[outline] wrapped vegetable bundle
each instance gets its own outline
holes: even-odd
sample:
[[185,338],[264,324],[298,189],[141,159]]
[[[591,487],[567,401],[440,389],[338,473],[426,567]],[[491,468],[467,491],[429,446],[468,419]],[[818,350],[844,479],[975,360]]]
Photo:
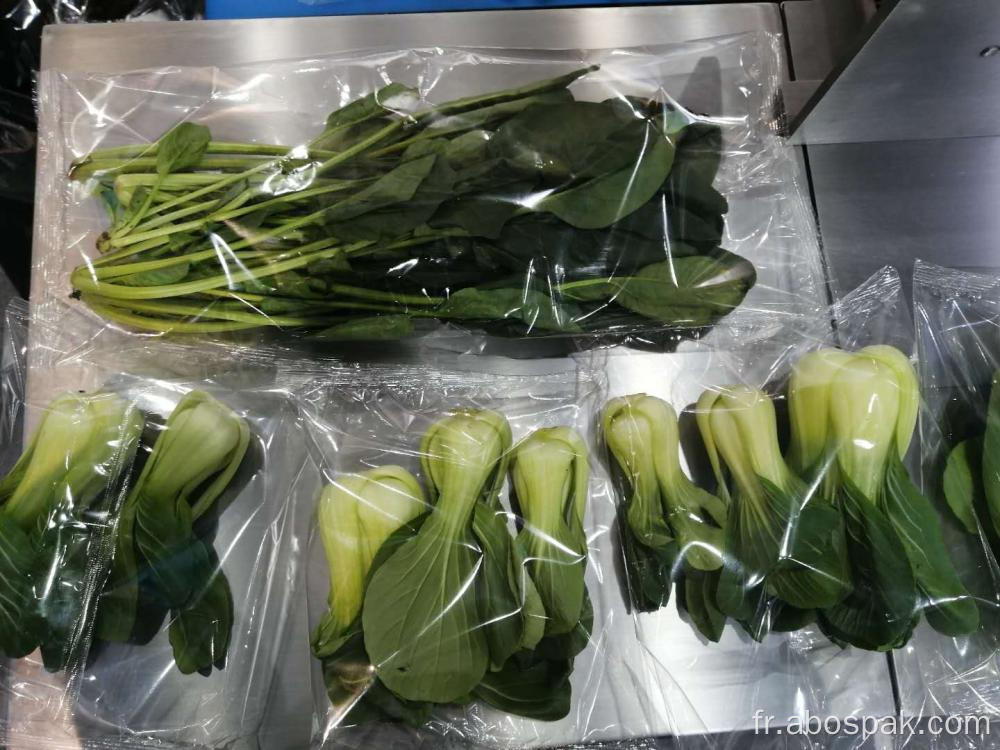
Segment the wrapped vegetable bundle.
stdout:
[[604,438],[618,468],[626,500],[620,505],[619,524],[622,537],[631,607],[638,612],[653,611],[667,603],[673,576],[685,575],[685,597],[689,610],[707,637],[717,640],[721,631],[712,600],[702,592],[715,586],[722,563],[723,531],[726,523],[727,507],[724,501],[698,487],[683,472],[680,462],[677,415],[668,403],[644,393],[611,400],[606,406],[601,417]]
[[[421,449],[426,495],[415,477],[399,466],[386,466],[340,477],[321,494],[318,521],[330,571],[329,609],[312,635],[313,654],[322,661],[324,681],[339,724],[382,719],[422,724],[436,705],[481,701],[507,712],[552,721],[568,714],[573,657],[587,644],[592,616],[584,582],[586,540],[581,529],[587,494],[588,465],[583,441],[570,429],[541,429],[513,449],[508,421],[497,412],[459,411],[434,424],[423,437]],[[519,534],[512,535],[499,497],[509,468],[525,523]]]
[[668,340],[709,327],[738,305],[756,280],[753,265],[721,248],[727,201],[713,186],[723,147],[721,130],[667,104],[624,97],[600,102],[576,101],[568,87],[593,67],[518,88],[465,98],[417,110],[417,91],[394,82],[331,113],[323,130],[305,146],[289,147],[213,140],[206,126],[182,122],[153,143],[96,150],[73,165],[71,179],[90,180],[109,210],[111,225],[97,243],[101,255],[72,273],[73,287],[86,304],[109,320],[153,331],[213,332],[271,326],[308,330],[328,339],[392,339],[412,334],[424,318],[444,321],[510,336],[666,330]]
[[111,574],[99,602],[96,635],[105,641],[122,642],[142,638],[143,620],[152,613],[170,612],[169,638],[177,668],[184,674],[199,672],[206,675],[224,666],[233,622],[233,600],[227,580],[219,566],[204,524],[199,524],[229,487],[247,451],[250,434],[248,423],[206,392],[192,391],[185,396],[171,413],[121,511]]
[[[652,491],[663,472],[655,459],[668,456],[670,467],[677,461],[676,439],[666,442],[659,436],[676,430],[676,418],[671,409],[644,394],[614,400],[604,411],[605,439],[632,488],[623,501],[623,544],[630,580],[648,581],[651,596],[632,605],[651,610],[664,603],[672,580],[683,579],[683,605],[702,634],[716,641],[728,616],[758,640],[772,630],[794,630],[814,621],[834,642],[871,650],[887,650],[905,645],[922,612],[933,629],[950,636],[969,634],[979,627],[979,610],[951,564],[934,507],[913,484],[903,462],[917,419],[921,394],[909,359],[891,346],[872,346],[853,353],[828,348],[804,356],[795,365],[787,387],[790,431],[788,453],[781,453],[774,405],[768,395],[755,389],[735,385],[705,392],[697,403],[697,422],[727,515],[715,519],[725,530],[713,547],[723,563],[710,579],[689,557],[680,566],[676,559],[685,533],[672,519],[668,490]],[[643,540],[641,529],[660,529],[660,553],[666,562],[653,579],[633,551]],[[642,404],[641,419],[630,416]]]
[[89,607],[90,579],[100,543],[101,524],[96,515],[114,511],[114,490],[130,469],[143,427],[143,418],[128,402],[110,393],[88,395],[66,394],[52,400],[21,458],[0,483],[0,558],[5,593],[0,599],[0,649],[7,658],[20,658],[40,647],[45,667],[55,672],[66,667],[87,627],[84,616]]
[[978,534],[980,527],[991,527],[996,533],[1000,533],[1000,439],[1000,372],[994,374],[991,382],[986,411],[986,425],[983,434],[973,436],[955,445],[949,453],[943,478],[943,488],[948,505],[965,530],[971,534]]

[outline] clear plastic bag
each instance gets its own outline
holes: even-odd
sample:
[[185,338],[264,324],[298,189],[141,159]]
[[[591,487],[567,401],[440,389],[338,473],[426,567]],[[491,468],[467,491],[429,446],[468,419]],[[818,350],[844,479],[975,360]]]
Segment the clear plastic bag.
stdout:
[[[778,41],[767,35],[748,34],[656,48],[581,52],[450,49],[370,52],[228,69],[175,68],[118,75],[44,73],[39,91],[44,122],[43,187],[57,197],[39,220],[42,249],[37,260],[47,296],[37,302],[57,317],[64,297],[74,291],[112,323],[138,330],[215,333],[266,327],[303,331],[328,340],[394,339],[449,327],[508,336],[569,337],[575,341],[626,342],[663,349],[708,334],[717,345],[781,335],[778,318],[793,326],[822,312],[825,287],[813,225],[795,155],[776,137],[772,113],[779,79]],[[114,215],[110,223],[94,191]]]
[[[449,742],[478,747],[535,747],[651,737],[671,731],[660,677],[646,668],[646,658],[623,608],[615,571],[614,508],[591,448],[593,417],[603,389],[592,368],[563,360],[537,360],[529,367],[480,358],[443,369],[361,371],[343,379],[328,375],[302,388],[302,408],[322,477],[310,478],[318,510],[312,517],[307,569],[315,714],[313,746],[335,748],[404,746],[437,747]],[[474,472],[485,454],[492,473],[482,494],[463,498],[471,515],[459,522],[468,534],[441,532],[444,519],[457,519],[458,478]],[[467,542],[470,555],[460,581],[449,580],[431,597],[434,581],[442,581],[435,552],[456,557]],[[428,659],[425,646],[439,622],[449,620],[470,604],[468,618],[451,639],[441,637],[439,658]],[[523,635],[533,619],[541,628],[537,645],[505,650],[504,628],[511,623]],[[339,565],[331,593],[330,568],[361,538],[376,547]],[[381,660],[386,638],[396,637],[403,656]],[[409,622],[401,633],[381,627],[394,611]],[[408,570],[402,562],[421,547],[429,554],[425,563]],[[586,506],[582,526],[572,533],[574,496]],[[590,464],[589,480],[568,480],[583,461]],[[524,667],[524,683],[502,683],[515,667]],[[388,515],[403,531],[377,530]],[[537,513],[554,504],[562,510],[546,520]],[[577,650],[567,686],[564,662]],[[401,599],[383,595],[386,587],[398,586]],[[388,512],[385,491],[396,501],[394,514]],[[532,450],[547,459],[532,464]],[[413,573],[425,581],[410,586]],[[552,570],[567,567],[564,578]],[[342,643],[343,630],[354,635]],[[364,668],[367,658],[379,666]]]
[[1,679],[8,709],[3,726],[8,740],[46,742],[55,747],[68,736],[71,712],[83,682],[92,639],[93,614],[111,558],[116,516],[125,496],[144,421],[132,402],[110,391],[90,393],[64,392],[42,402],[31,402],[25,391],[26,303],[16,299],[7,308],[2,357],[2,396],[0,468],[0,529],[4,590],[0,606],[0,647],[5,658]]
[[[927,632],[897,659],[902,715],[927,719],[954,716],[965,720],[992,715],[998,702],[997,593],[998,589],[997,540],[987,486],[992,480],[990,438],[985,436],[994,420],[995,379],[1000,361],[1000,328],[998,324],[1000,277],[995,272],[958,270],[918,261],[914,270],[913,301],[924,408],[921,421],[921,462],[924,491],[935,500],[946,523],[947,540],[963,578],[975,595],[984,625],[979,632],[965,638],[944,638]],[[989,726],[978,723],[966,727],[957,737],[939,736],[934,747],[973,747],[987,741]]]
[[[104,397],[124,404],[138,426],[128,444],[139,457],[127,480],[115,483],[116,495],[89,529],[98,540],[83,554],[88,584],[75,597],[84,608],[77,627],[81,634],[65,674],[43,689],[38,683],[36,657],[13,663],[6,683],[10,692],[6,726],[9,741],[61,747],[254,747],[264,715],[291,601],[298,590],[294,531],[295,481],[307,459],[295,401],[274,383],[274,369],[265,367],[260,351],[244,361],[239,351],[195,352],[177,346],[174,367],[189,376],[168,378],[119,373],[119,366],[128,365],[138,373],[169,353],[169,346],[157,347],[155,357],[133,337],[117,336],[119,357],[101,361],[94,353],[111,351],[83,341],[67,347],[61,333],[32,323],[34,362],[43,373],[46,365],[79,384],[98,382]],[[26,311],[22,305],[19,316],[9,316],[23,335]],[[6,366],[5,390],[20,385]],[[59,576],[67,566],[64,560],[52,568]]]
[[[602,417],[602,433],[615,486],[624,559],[622,578],[640,638],[664,684],[674,686],[665,699],[675,732],[695,739],[706,733],[743,730],[765,743],[795,742],[860,746],[896,716],[892,666],[935,633],[915,619],[943,604],[975,609],[967,592],[928,603],[913,582],[921,559],[902,515],[892,508],[892,493],[878,482],[901,482],[895,457],[871,458],[893,443],[897,411],[889,421],[887,404],[897,404],[907,382],[881,363],[891,361],[917,378],[908,358],[913,330],[898,274],[887,267],[830,307],[826,323],[791,346],[691,354],[610,356],[610,397]],[[895,601],[905,599],[898,641],[878,642],[881,615],[889,611],[876,596],[886,582],[882,571],[858,563],[875,553],[883,564],[895,559]],[[836,373],[862,371],[853,402],[835,378],[802,369],[822,351],[837,359]],[[878,614],[862,629],[845,626],[844,611],[858,595]],[[868,442],[848,442],[847,431],[870,422],[862,413],[888,424],[889,434],[867,432]],[[845,457],[854,445],[864,453],[871,486]],[[809,427],[818,432],[820,463],[804,459]],[[937,514],[923,517],[922,543],[949,520]],[[774,532],[776,561],[765,564],[760,541]],[[828,407],[846,416],[833,433],[823,433]],[[860,396],[876,373],[886,384],[870,399]],[[857,496],[845,497],[847,478],[865,488],[864,506]],[[858,525],[891,534],[892,544],[859,533]],[[909,641],[891,662],[880,652]],[[723,480],[717,479],[708,445],[714,445]],[[930,503],[909,497],[910,507],[932,512]],[[814,554],[818,548],[836,550],[831,556]]]

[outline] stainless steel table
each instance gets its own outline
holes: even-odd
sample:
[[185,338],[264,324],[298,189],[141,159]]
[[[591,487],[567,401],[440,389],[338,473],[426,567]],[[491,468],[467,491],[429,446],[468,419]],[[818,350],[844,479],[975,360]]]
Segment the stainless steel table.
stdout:
[[[42,71],[111,72],[170,65],[219,66],[325,54],[362,47],[405,47],[444,45],[525,48],[594,48],[659,44],[757,30],[779,33],[782,25],[776,4],[747,3],[735,5],[686,6],[271,20],[48,27],[43,42]],[[881,655],[842,651],[809,632],[768,638],[763,646],[754,648],[730,629],[719,646],[704,645],[671,607],[641,620],[638,629],[663,674],[653,676],[665,689],[660,697],[669,707],[669,716],[639,731],[656,735],[697,735],[752,729],[754,708],[781,718],[804,707],[840,715],[859,713],[882,715],[895,713],[887,663]],[[305,747],[310,729],[309,655],[301,646],[308,634],[304,606],[290,613],[286,654],[272,688],[269,716],[261,732],[262,745],[269,750]],[[617,357],[610,370],[612,394],[642,390],[663,394],[683,405],[697,395],[698,380],[690,375],[709,372],[723,383],[738,367],[701,350],[675,355],[640,355]],[[631,715],[643,716],[651,707],[617,705],[613,696],[603,696],[593,707],[595,723],[608,725],[591,739],[636,735],[636,729],[621,730]],[[32,391],[40,398],[55,386],[50,374],[33,373]],[[36,235],[35,257],[58,251]],[[558,744],[574,738],[542,733],[541,741]],[[33,278],[33,297],[43,297],[45,279]],[[628,637],[634,625],[623,616],[622,637]],[[644,679],[641,675],[624,675],[617,679]],[[49,114],[43,107],[41,130]],[[751,221],[750,206],[741,220]]]

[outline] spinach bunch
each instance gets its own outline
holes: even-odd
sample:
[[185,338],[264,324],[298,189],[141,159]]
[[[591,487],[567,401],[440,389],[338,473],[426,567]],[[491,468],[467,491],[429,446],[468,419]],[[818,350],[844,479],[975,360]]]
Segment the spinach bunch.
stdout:
[[90,181],[108,209],[111,226],[97,241],[101,256],[71,274],[75,293],[105,318],[146,331],[215,332],[272,326],[305,330],[324,339],[394,339],[414,334],[434,320],[511,336],[592,335],[653,330],[693,336],[736,308],[756,280],[751,263],[722,249],[727,201],[713,186],[723,150],[721,128],[666,105],[627,98],[600,102],[576,101],[567,87],[594,67],[525,86],[461,99],[419,110],[416,91],[394,82],[331,113],[319,135],[301,147],[217,141],[203,124],[181,123],[152,144],[103,148],[73,163],[71,179]]
[[[543,720],[557,720],[569,713],[572,660],[588,643],[593,617],[584,582],[586,540],[583,529],[589,473],[585,447],[579,435],[566,428],[541,429],[513,448],[509,425],[501,414],[484,410],[458,411],[434,424],[422,438],[421,453],[426,496],[416,478],[400,467],[389,466],[341,476],[322,493],[317,518],[330,569],[330,608],[314,632],[312,643],[339,724],[389,719],[421,725],[437,705],[481,701],[506,712]],[[520,533],[512,535],[500,497],[509,466],[522,521]]]

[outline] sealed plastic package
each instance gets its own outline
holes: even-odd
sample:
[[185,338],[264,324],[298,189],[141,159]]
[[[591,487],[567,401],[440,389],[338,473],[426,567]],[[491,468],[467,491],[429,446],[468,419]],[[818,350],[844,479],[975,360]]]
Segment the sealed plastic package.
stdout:
[[[19,622],[37,610],[38,627],[17,629],[22,639],[37,633],[37,641],[2,644],[8,657],[23,656],[41,645],[41,655],[11,663],[8,690],[13,691],[5,725],[10,742],[46,742],[48,747],[77,747],[79,742],[116,747],[218,747],[255,741],[263,716],[295,578],[291,523],[292,481],[304,460],[293,401],[268,382],[269,372],[233,369],[218,360],[208,365],[217,371],[212,379],[154,378],[119,373],[115,364],[89,358],[94,352],[84,344],[71,351],[35,350],[51,356],[52,369],[38,368],[31,378],[42,381],[47,373],[74,374],[78,388],[27,414],[29,439],[19,461],[2,481],[3,511],[29,533],[55,534],[54,540],[41,542],[47,564],[28,577],[36,602]],[[46,690],[36,686],[35,672],[43,665],[55,674]],[[41,336],[47,329],[35,323],[30,335]],[[12,546],[17,540],[17,526],[7,529]],[[60,341],[56,331],[46,341]]]
[[503,336],[560,337],[671,348],[724,322],[718,340],[775,335],[775,319],[818,313],[825,292],[815,236],[796,161],[775,135],[773,112],[779,76],[777,41],[768,35],[749,35],[635,50],[509,52],[455,49],[367,52],[222,70],[183,68],[116,75],[46,73],[40,89],[51,148],[42,155],[45,186],[61,198],[39,222],[44,248],[38,272],[51,316],[71,293],[100,320],[136,331],[217,334],[276,327],[327,340],[396,339],[457,328]]
[[[654,48],[593,51],[421,50],[359,53],[225,69],[177,68],[112,75],[45,72],[41,81],[40,188],[54,199],[39,204],[33,315],[93,360],[142,376],[120,382],[159,422],[195,383],[246,421],[252,434],[286,434],[272,407],[282,388],[257,386],[266,377],[298,394],[310,451],[291,438],[263,440],[268,463],[221,512],[214,548],[229,583],[236,615],[225,670],[184,676],[175,665],[168,626],[147,643],[94,648],[94,681],[80,696],[87,737],[224,746],[259,735],[266,747],[302,747],[300,730],[315,712],[315,740],[335,748],[417,740],[431,748],[451,739],[508,748],[707,734],[749,727],[758,704],[783,717],[803,690],[831,712],[892,711],[885,659],[813,650],[814,631],[770,637],[759,647],[727,627],[725,651],[699,640],[671,611],[633,617],[618,528],[625,522],[608,482],[611,465],[598,439],[603,389],[570,360],[448,369],[435,366],[329,368],[309,389],[299,385],[318,349],[337,341],[419,339],[440,348],[478,351],[508,336],[507,353],[535,354],[524,336],[564,349],[619,342],[678,354],[611,358],[611,396],[642,390],[665,396],[733,381],[762,384],[783,372],[792,352],[829,339],[826,287],[797,159],[775,134],[780,48],[771,36],[750,34]],[[294,332],[285,364],[250,381],[192,376],[188,369],[236,344],[261,346],[261,328]],[[306,591],[296,591],[279,550],[289,496],[296,497],[293,528],[311,527]],[[252,607],[262,603],[265,621],[284,611],[295,628],[284,645]],[[351,570],[343,591],[329,585],[334,565]],[[31,382],[32,393],[48,394],[62,374]],[[266,713],[262,708],[275,658],[279,665]],[[379,342],[383,358],[403,348]],[[66,348],[36,337],[33,347]],[[559,518],[537,510],[557,504]]]
[[[130,400],[110,391],[60,393],[46,403],[28,402],[24,388],[25,303],[16,299],[7,310],[3,357],[2,474],[0,478],[0,526],[5,593],[0,604],[0,649],[5,657],[3,681],[7,702],[17,702],[17,719],[5,723],[9,736],[23,734],[41,742],[50,727],[66,720],[80,689],[91,642],[91,626],[103,576],[108,570],[114,537],[114,519],[125,497],[142,427],[142,417]],[[23,442],[20,432],[26,423],[31,427]]]
[[956,270],[918,261],[915,267],[913,294],[921,385],[925,401],[921,424],[923,485],[945,518],[947,538],[964,580],[975,595],[984,625],[980,631],[965,638],[922,638],[898,660],[903,715],[938,721],[951,714],[968,722],[959,737],[937,737],[936,747],[964,747],[985,739],[989,728],[984,717],[994,714],[998,699],[997,592],[998,588],[996,512],[995,430],[1000,392],[996,385],[1000,362],[1000,328],[998,322],[1000,277],[994,272]]
[[538,360],[530,373],[487,359],[458,370],[367,370],[345,381],[324,377],[302,390],[304,416],[323,475],[317,476],[307,572],[315,717],[313,747],[433,746],[451,740],[484,747],[528,747],[652,736],[668,731],[662,685],[644,668],[645,656],[624,613],[615,574],[614,509],[592,452],[592,418],[601,396],[600,380],[567,360]]
[[943,535],[948,521],[915,486],[907,459],[920,401],[916,371],[909,358],[913,331],[897,273],[887,268],[830,307],[828,322],[792,346],[713,352],[683,363],[679,354],[610,357],[610,399],[601,412],[601,432],[618,500],[626,592],[638,633],[658,668],[677,682],[667,708],[683,734],[741,729],[782,740],[813,720],[829,720],[816,739],[842,734],[858,745],[868,738],[845,723],[869,717],[868,735],[875,723],[895,716],[891,667],[884,652],[907,647],[933,632],[968,638],[982,628],[978,606]]

